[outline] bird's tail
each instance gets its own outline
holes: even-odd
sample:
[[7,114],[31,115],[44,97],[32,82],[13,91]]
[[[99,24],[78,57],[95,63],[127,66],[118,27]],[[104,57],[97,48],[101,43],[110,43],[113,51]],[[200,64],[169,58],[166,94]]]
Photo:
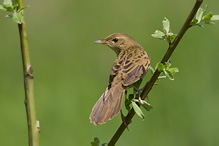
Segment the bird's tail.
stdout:
[[107,88],[100,98],[99,99],[94,106],[90,115],[90,122],[94,124],[95,125],[102,124],[108,121],[109,120],[111,120],[114,116],[118,114],[121,108],[123,96],[125,90],[123,86],[122,88],[122,83],[118,83],[118,84],[114,86],[109,89]]

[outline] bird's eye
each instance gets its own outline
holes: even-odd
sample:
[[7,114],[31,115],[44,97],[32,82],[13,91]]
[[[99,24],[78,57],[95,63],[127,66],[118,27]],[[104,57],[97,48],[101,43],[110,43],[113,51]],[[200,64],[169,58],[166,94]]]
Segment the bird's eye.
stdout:
[[117,41],[118,43],[118,38],[114,38],[112,41],[116,43]]

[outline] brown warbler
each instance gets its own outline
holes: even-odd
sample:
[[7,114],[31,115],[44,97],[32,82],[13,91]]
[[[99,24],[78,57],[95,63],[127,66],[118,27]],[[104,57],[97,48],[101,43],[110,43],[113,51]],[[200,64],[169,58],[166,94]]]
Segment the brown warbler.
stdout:
[[90,122],[95,125],[102,124],[110,120],[116,115],[118,114],[121,108],[124,93],[127,88],[131,86],[140,79],[143,78],[148,69],[150,65],[150,59],[147,53],[140,44],[139,44],[132,38],[126,34],[120,33],[114,33],[101,40],[96,41],[93,43],[100,44],[104,44],[108,46],[117,54],[117,58],[113,65],[109,79],[109,84],[105,91],[99,99],[94,106],[90,115]]

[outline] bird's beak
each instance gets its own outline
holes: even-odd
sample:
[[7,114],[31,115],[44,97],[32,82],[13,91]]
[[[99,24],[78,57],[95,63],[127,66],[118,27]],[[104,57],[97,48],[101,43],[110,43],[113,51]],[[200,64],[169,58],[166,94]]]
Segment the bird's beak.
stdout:
[[108,44],[108,41],[102,40],[98,40],[93,42],[96,44]]

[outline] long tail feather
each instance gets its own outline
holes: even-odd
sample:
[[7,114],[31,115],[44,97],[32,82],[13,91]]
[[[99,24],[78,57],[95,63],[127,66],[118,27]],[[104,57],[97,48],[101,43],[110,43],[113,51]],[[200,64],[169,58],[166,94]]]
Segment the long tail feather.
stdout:
[[114,116],[118,114],[121,108],[123,96],[125,89],[123,88],[121,82],[113,87],[111,87],[108,91],[108,87],[99,99],[94,106],[90,115],[90,122],[94,124],[95,125],[102,124],[108,121],[109,120],[111,120]]

